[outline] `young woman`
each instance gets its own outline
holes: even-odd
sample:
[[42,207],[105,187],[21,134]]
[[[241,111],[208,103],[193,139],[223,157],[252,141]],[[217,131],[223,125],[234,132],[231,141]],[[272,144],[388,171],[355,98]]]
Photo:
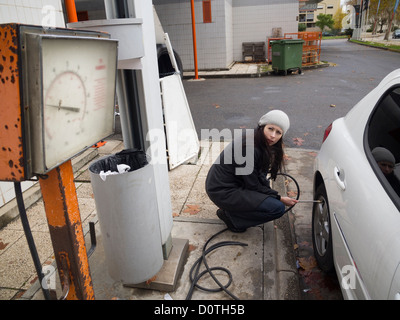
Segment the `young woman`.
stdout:
[[217,215],[227,226],[232,232],[244,232],[247,228],[268,222],[282,216],[285,210],[285,206],[291,206],[298,202],[294,199],[279,195],[277,191],[271,189],[267,176],[268,172],[274,181],[282,166],[283,160],[283,152],[282,139],[289,128],[290,124],[288,116],[283,111],[273,110],[262,116],[259,121],[256,129],[247,131],[240,139],[236,139],[223,150],[219,157],[210,169],[206,181],[206,191],[210,199],[218,206]]

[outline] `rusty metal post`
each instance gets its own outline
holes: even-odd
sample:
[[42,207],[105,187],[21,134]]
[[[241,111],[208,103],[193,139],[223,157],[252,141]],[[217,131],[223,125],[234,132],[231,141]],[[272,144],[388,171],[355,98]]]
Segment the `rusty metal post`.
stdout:
[[77,14],[76,10],[75,1],[73,0],[65,0],[65,5],[67,13],[68,21],[69,22],[78,22]]
[[21,75],[19,68],[21,62],[18,53],[18,28],[17,24],[0,25],[0,99],[1,103],[0,112],[0,181],[22,181],[27,178],[27,174],[25,145],[23,107],[21,97],[21,83],[20,79]]
[[198,74],[198,70],[197,51],[197,45],[196,34],[195,19],[195,15],[194,0],[191,0],[191,9],[192,27],[193,45],[194,62],[195,72],[195,79],[197,80],[199,79]]
[[85,243],[74,180],[71,160],[70,160],[49,172],[46,178],[40,178],[40,184],[44,202],[46,214],[58,269],[61,281],[67,300],[94,300],[94,293]]

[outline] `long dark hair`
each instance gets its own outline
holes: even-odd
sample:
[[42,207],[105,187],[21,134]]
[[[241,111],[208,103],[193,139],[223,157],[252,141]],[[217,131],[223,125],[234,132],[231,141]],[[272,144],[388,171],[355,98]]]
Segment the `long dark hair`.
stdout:
[[264,126],[258,126],[254,131],[254,139],[255,147],[262,151],[262,156],[258,164],[254,164],[264,172],[266,172],[269,170],[272,179],[275,180],[278,172],[282,170],[284,150],[283,152],[283,138],[279,139],[279,141],[272,146],[268,145],[264,132]]

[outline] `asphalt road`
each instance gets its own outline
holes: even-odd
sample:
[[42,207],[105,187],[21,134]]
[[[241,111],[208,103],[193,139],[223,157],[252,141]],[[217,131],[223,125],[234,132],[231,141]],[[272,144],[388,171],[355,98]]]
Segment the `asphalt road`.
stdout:
[[201,129],[213,129],[222,130],[226,128],[232,130],[240,128],[254,128],[262,115],[272,109],[280,109],[285,111],[291,119],[291,127],[285,138],[285,146],[290,147],[296,147],[319,150],[325,128],[334,120],[345,115],[353,106],[382,80],[390,72],[400,67],[400,54],[351,43],[346,40],[322,40],[321,60],[335,64],[331,67],[309,70],[304,70],[303,74],[286,76],[274,75],[258,78],[234,78],[208,79],[204,81],[183,81],[184,86],[194,122],[200,139],[209,137],[202,135]]
[[[260,116],[271,109],[281,109],[288,113],[291,120],[291,127],[284,139],[286,146],[291,148],[287,155],[286,170],[296,178],[302,187],[301,193],[304,199],[312,199],[312,190],[313,162],[316,154],[303,149],[319,150],[325,128],[337,118],[344,116],[354,105],[374,88],[390,72],[400,67],[400,54],[350,43],[346,40],[323,40],[321,60],[332,63],[331,67],[304,71],[302,75],[277,76],[273,75],[261,78],[242,78],[208,79],[204,81],[183,81],[188,101],[199,138],[209,138],[201,135],[201,129],[222,129],[254,128]],[[291,210],[290,221],[297,247],[296,256],[299,266],[299,275],[302,300],[341,300],[342,296],[337,276],[324,274],[316,265],[313,253],[311,234],[311,204],[299,204]],[[289,185],[288,191],[297,191]]]

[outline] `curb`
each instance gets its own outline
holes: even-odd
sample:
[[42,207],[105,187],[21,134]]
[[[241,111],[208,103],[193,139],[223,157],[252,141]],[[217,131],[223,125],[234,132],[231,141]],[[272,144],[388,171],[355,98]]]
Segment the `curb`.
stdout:
[[[216,70],[209,70],[205,71],[200,71],[200,73],[203,72],[203,74],[199,74],[199,77],[207,79],[224,78],[256,78],[265,77],[273,75],[275,75],[275,71],[271,70],[264,72],[242,73],[234,73],[230,74],[225,71],[223,71],[219,73],[218,72],[213,74],[204,74],[204,72],[213,72]],[[305,70],[316,69],[328,67],[330,66],[330,63],[320,63],[322,64],[308,66],[304,66],[300,69]],[[188,74],[184,72],[183,75],[183,79],[187,80],[193,78],[193,75],[188,75]],[[194,72],[191,70],[187,72]]]
[[[384,47],[379,46],[375,46],[370,44],[358,42],[353,41],[349,40],[351,43],[365,46],[373,48],[380,49],[393,52],[400,53],[400,50]],[[361,39],[360,41],[362,41]]]
[[[274,221],[275,240],[276,250],[276,272],[278,284],[277,283],[278,299],[281,300],[301,300],[300,281],[296,264],[296,256],[294,248],[294,239],[295,239],[292,227],[291,227],[288,214],[292,211],[290,211],[280,218]],[[287,189],[285,183],[285,176],[278,176],[277,179],[273,183],[273,187],[280,195],[287,195]]]

